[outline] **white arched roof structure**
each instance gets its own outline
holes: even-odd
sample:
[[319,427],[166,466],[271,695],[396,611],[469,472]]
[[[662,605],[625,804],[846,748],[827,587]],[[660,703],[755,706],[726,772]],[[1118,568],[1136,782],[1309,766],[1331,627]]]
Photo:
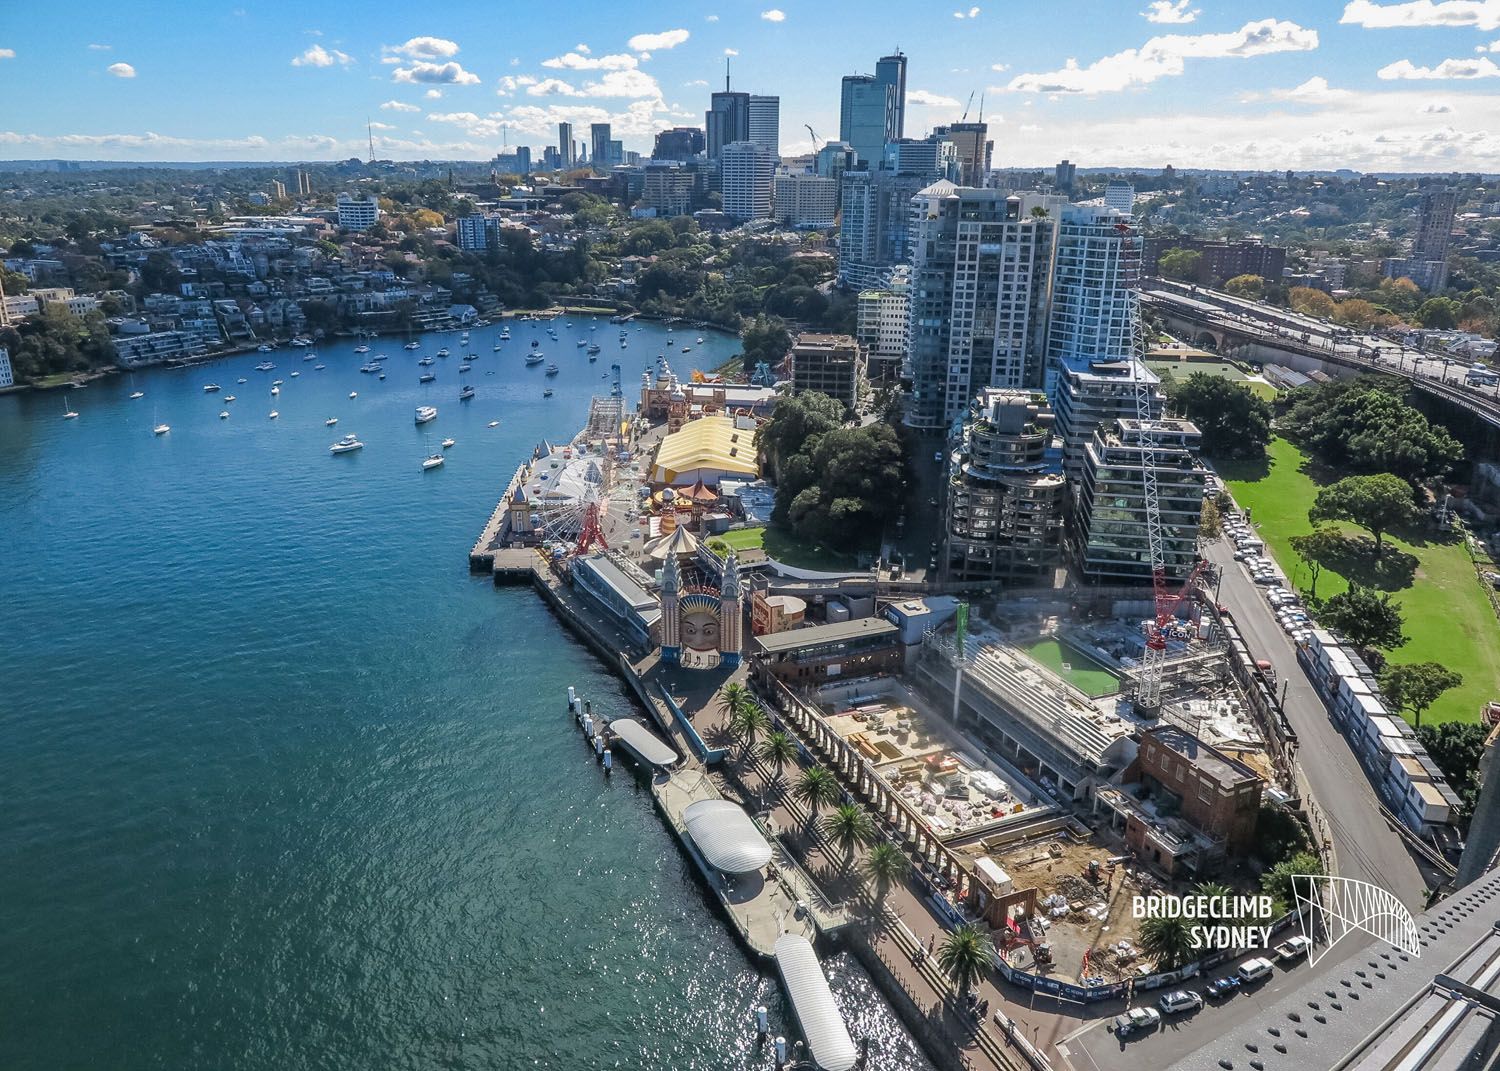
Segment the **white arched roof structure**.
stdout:
[[688,833],[710,866],[724,873],[735,874],[754,872],[765,866],[771,859],[771,848],[749,817],[740,806],[723,799],[705,799],[690,804],[683,813]]

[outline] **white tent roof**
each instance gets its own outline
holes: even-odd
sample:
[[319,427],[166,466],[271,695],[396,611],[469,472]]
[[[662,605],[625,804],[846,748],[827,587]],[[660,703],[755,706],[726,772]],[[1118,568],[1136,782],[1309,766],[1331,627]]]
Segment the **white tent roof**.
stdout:
[[684,810],[684,819],[689,834],[710,865],[721,872],[735,874],[753,872],[766,865],[771,859],[771,848],[749,817],[740,806],[724,799],[707,799],[692,803]]
[[658,766],[668,766],[677,760],[678,756],[674,750],[662,742],[652,733],[637,721],[630,718],[621,718],[609,723],[610,730],[636,755],[643,761]]
[[834,999],[813,947],[806,938],[795,934],[783,934],[775,943],[773,951],[784,985],[814,1061],[824,1071],[849,1071],[856,1063],[857,1051]]

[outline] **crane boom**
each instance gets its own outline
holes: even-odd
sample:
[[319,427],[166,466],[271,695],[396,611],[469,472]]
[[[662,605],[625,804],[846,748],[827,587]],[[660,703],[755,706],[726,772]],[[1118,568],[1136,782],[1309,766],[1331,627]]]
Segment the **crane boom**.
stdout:
[[813,152],[815,156],[820,150],[819,139],[815,131],[810,124],[804,124],[805,128],[807,129],[812,140]]

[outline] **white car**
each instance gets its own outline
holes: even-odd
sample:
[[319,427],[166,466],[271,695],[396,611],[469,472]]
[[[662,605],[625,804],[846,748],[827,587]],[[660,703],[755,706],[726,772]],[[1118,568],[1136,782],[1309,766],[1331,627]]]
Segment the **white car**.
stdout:
[[1200,1010],[1203,1005],[1203,999],[1198,993],[1184,990],[1179,990],[1167,994],[1158,1000],[1158,1005],[1163,1013],[1172,1014]]
[[1149,1007],[1140,1007],[1130,1009],[1113,1020],[1116,1037],[1125,1037],[1149,1030],[1159,1025],[1161,1021],[1161,1015],[1156,1009]]

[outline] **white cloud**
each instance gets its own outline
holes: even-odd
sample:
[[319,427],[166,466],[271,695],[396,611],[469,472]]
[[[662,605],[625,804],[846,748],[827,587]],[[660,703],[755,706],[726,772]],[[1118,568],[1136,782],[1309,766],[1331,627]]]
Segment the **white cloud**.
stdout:
[[937,107],[957,107],[959,102],[955,99],[920,89],[915,89],[908,92],[907,97],[908,102],[916,104]]
[[1258,92],[1250,92],[1241,97],[1242,102],[1246,103],[1264,100],[1315,105],[1324,105],[1346,100],[1356,96],[1352,91],[1331,87],[1325,77],[1313,76],[1302,83],[1290,89],[1273,89],[1263,94]]
[[1147,21],[1156,24],[1185,24],[1193,22],[1201,12],[1197,9],[1189,9],[1189,0],[1154,0],[1148,6],[1147,10],[1140,13]]
[[456,60],[441,64],[419,61],[415,61],[408,67],[397,67],[393,72],[393,80],[402,83],[477,84],[480,80],[477,75],[465,70]]
[[441,99],[443,95],[442,90],[435,88],[429,88],[424,94],[425,99]]
[[619,97],[661,99],[660,86],[654,78],[644,72],[637,70],[609,71],[599,81],[588,83],[583,87],[581,95],[597,97]]
[[691,35],[688,30],[679,28],[655,33],[643,33],[632,36],[627,43],[630,49],[636,52],[666,50],[671,49],[687,41]]
[[1377,74],[1381,80],[1466,80],[1495,77],[1500,77],[1500,67],[1486,57],[1475,59],[1445,59],[1435,67],[1419,67],[1404,58],[1380,69]]
[[99,43],[91,43],[86,47],[92,51],[111,51],[113,46],[109,44]]
[[1395,3],[1379,3],[1372,0],[1349,0],[1339,22],[1373,28],[1459,27],[1471,26],[1484,30],[1500,29],[1500,0],[1411,0]]
[[732,48],[724,48],[724,56],[735,56],[739,55],[739,50]]
[[980,7],[974,6],[966,11],[954,11],[952,16],[956,19],[973,19],[978,17],[981,12]]
[[593,57],[575,51],[541,61],[543,67],[577,70],[618,70],[634,68],[639,65],[636,57],[627,53],[611,54]]
[[14,59],[16,54],[14,49],[6,48],[0,48],[0,59]]
[[696,79],[683,84],[687,87],[706,87],[710,84],[706,80],[700,79]]
[[1090,94],[1120,91],[1182,74],[1188,58],[1243,58],[1274,53],[1317,49],[1318,33],[1289,21],[1265,19],[1248,23],[1234,32],[1193,35],[1170,34],[1151,38],[1143,45],[1104,57],[1084,68],[1071,58],[1060,71],[1019,74],[1006,87],[1012,91],[1058,94]]
[[291,65],[298,67],[306,66],[322,68],[338,65],[346,66],[354,62],[353,57],[337,49],[326,50],[320,45],[314,44],[305,51],[292,59]]
[[421,110],[419,106],[401,101],[393,100],[389,100],[379,105],[381,110],[404,112],[417,112]]
[[390,130],[397,129],[395,125],[377,121],[369,122],[369,127],[374,130]]
[[779,9],[774,8],[761,12],[760,17],[763,20],[776,23],[783,22],[786,17],[784,12]]
[[574,46],[574,51],[585,55],[590,54],[591,50],[587,44],[583,43],[579,43]]
[[1010,65],[1003,63],[997,63],[992,65],[992,70],[999,72],[1003,72],[1010,69]]
[[1431,102],[1421,109],[1421,114],[1447,114],[1453,111],[1452,106],[1444,102]]
[[527,94],[534,97],[553,96],[561,96],[576,97],[584,95],[571,84],[561,79],[555,78],[547,78],[530,85],[527,89]]
[[711,14],[705,17],[705,21],[712,23],[715,23],[719,21],[719,16],[716,14]]
[[401,45],[385,46],[385,52],[417,60],[434,60],[451,58],[459,52],[459,45],[453,41],[432,36],[418,36],[410,39]]
[[130,64],[122,62],[118,62],[108,66],[106,69],[108,73],[118,78],[128,79],[136,77],[136,69]]

